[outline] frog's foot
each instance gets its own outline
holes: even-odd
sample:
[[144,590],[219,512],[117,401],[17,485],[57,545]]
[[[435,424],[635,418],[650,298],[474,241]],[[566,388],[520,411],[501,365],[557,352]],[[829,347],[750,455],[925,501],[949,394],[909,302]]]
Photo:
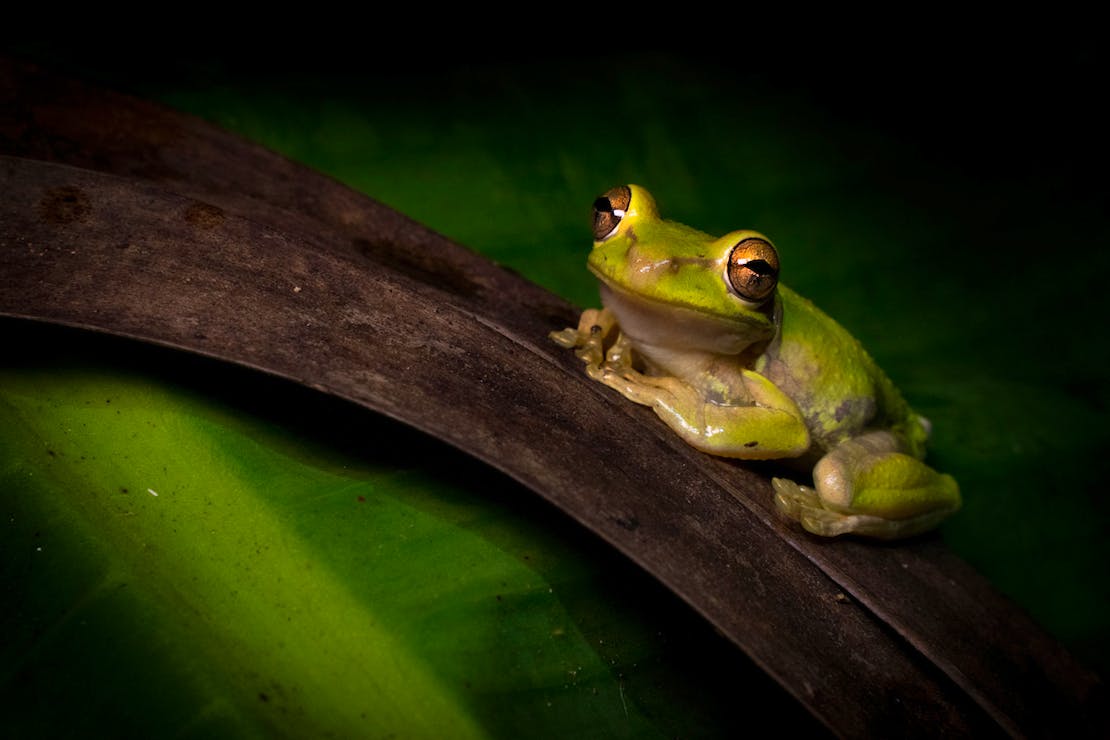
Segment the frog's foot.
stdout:
[[587,365],[587,372],[593,378],[599,371],[605,359],[605,347],[616,326],[615,316],[607,309],[587,309],[581,314],[577,328],[572,327],[550,333],[549,338],[564,348],[574,349],[576,354]]
[[825,537],[833,537],[845,534],[853,534],[881,539],[895,539],[908,537],[932,529],[952,512],[947,510],[937,510],[906,519],[894,520],[868,514],[845,514],[825,507],[814,489],[800,485],[789,479],[773,478],[772,482],[775,492],[775,503],[778,510],[790,519],[798,521],[806,531]]
[[960,507],[959,489],[952,477],[938,473],[913,456],[901,452],[902,442],[891,432],[873,432],[858,438],[844,442],[824,457],[814,469],[815,488],[809,488],[784,479],[774,479],[776,507],[786,516],[799,522],[807,531],[824,536],[835,536],[849,533],[884,539],[908,537],[932,528]]

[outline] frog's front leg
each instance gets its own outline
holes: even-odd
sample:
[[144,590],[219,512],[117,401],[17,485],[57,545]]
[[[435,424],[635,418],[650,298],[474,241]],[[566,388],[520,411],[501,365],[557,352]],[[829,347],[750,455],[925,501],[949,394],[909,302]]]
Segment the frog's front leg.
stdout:
[[715,455],[747,459],[767,459],[796,456],[805,452],[810,444],[809,433],[797,405],[771,382],[757,373],[746,369],[735,371],[729,378],[713,377],[713,392],[676,377],[646,375],[635,370],[626,362],[627,354],[617,342],[609,355],[618,361],[606,363],[597,379],[636,403],[651,407],[662,420],[685,441],[696,448]]
[[785,515],[800,522],[806,530],[824,536],[852,533],[884,539],[907,537],[930,529],[959,508],[961,503],[958,485],[951,476],[939,473],[905,451],[905,446],[897,435],[889,431],[875,431],[842,442],[822,458],[814,468],[814,490],[785,479],[773,479],[776,505]]
[[605,354],[605,344],[609,336],[617,326],[615,317],[609,309],[587,309],[582,312],[577,326],[550,333],[549,337],[556,343],[565,348],[573,348],[576,355],[586,363],[588,373],[596,372],[602,365]]
[[[633,402],[648,406],[682,438],[696,448],[717,455],[747,459],[768,459],[797,456],[805,452],[811,443],[809,433],[797,404],[765,377],[753,371],[739,368],[729,359],[689,352],[682,352],[683,378],[665,374],[649,375],[634,369],[632,342],[620,331],[613,313],[607,309],[589,309],[581,315],[578,327],[552,333],[551,338],[562,346],[575,349],[577,356],[585,362],[588,376],[616,390]],[[619,331],[616,340],[609,339],[613,331]]]

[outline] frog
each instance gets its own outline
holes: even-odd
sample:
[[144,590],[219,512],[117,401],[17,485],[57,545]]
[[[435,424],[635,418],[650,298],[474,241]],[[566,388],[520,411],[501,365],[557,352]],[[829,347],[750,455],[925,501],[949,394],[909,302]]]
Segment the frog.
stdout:
[[780,255],[769,237],[743,228],[717,237],[661,217],[654,197],[643,186],[628,184],[612,188],[593,201],[593,244],[586,266],[598,281],[601,307],[583,310],[577,326],[551,332],[549,338],[584,361],[586,375],[636,404],[649,407],[679,438],[703,453],[742,461],[771,461],[782,474],[771,477],[774,505],[785,520],[820,538],[847,535],[893,541],[927,532],[961,507],[961,491],[953,476],[937,471],[924,462],[931,424],[913,409],[855,336],[814,304],[780,282]]

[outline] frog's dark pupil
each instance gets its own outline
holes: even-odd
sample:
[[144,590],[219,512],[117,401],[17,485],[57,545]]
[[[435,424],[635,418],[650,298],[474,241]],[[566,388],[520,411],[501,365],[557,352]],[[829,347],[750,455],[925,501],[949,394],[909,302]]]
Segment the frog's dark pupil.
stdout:
[[600,197],[595,200],[593,207],[596,212],[612,212],[613,208],[611,203],[607,197]]
[[594,201],[593,223],[594,238],[600,240],[614,230],[621,220],[614,211],[612,202],[607,196],[601,196]]
[[754,259],[745,263],[744,267],[762,277],[773,277],[777,274],[777,270],[765,260],[759,259]]

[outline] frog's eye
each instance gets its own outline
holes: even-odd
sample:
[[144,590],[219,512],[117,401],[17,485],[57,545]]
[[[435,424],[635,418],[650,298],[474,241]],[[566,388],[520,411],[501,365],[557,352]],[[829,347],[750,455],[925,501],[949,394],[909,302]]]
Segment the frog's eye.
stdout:
[[595,241],[602,241],[614,232],[622,220],[631,201],[631,189],[627,186],[619,186],[611,189],[595,200],[593,206],[593,233]]
[[775,248],[764,239],[753,237],[744,239],[734,246],[729,256],[727,270],[727,280],[733,291],[743,300],[754,303],[762,303],[772,294],[777,284],[779,272],[779,260]]

